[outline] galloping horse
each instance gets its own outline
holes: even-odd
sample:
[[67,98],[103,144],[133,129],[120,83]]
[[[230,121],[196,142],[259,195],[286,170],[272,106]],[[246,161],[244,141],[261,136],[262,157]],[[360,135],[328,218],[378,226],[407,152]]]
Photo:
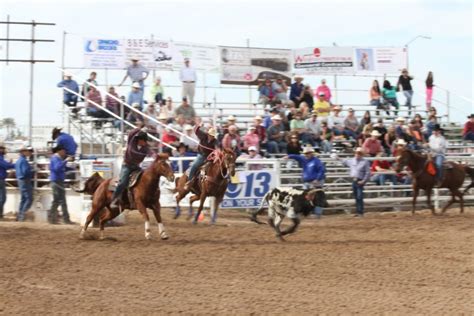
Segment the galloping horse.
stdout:
[[[151,239],[151,233],[149,225],[149,217],[147,212],[147,208],[151,208],[157,221],[161,239],[169,239],[163,224],[160,213],[161,207],[159,200],[160,196],[159,181],[160,176],[165,176],[168,181],[174,181],[174,173],[169,163],[167,154],[159,154],[148,168],[143,173],[134,187],[127,190],[122,194],[122,209],[130,209],[131,207],[127,192],[130,189],[137,208],[142,215],[145,221],[145,235],[146,239]],[[85,224],[80,233],[80,238],[84,238],[88,226],[98,213],[100,217],[99,223],[100,227],[100,239],[104,239],[104,226],[106,222],[114,218],[120,214],[120,208],[110,208],[112,193],[109,189],[112,179],[108,179],[101,182],[98,186],[93,195],[92,207],[88,216]],[[98,175],[93,175],[95,183],[97,180]]]
[[[427,196],[427,203],[433,215],[435,215],[435,209],[431,202],[431,194],[436,182],[435,176],[430,174],[426,171],[427,163],[427,157],[407,149],[402,149],[397,156],[397,164],[396,171],[399,172],[407,165],[413,173],[413,190],[412,213],[413,215],[415,212],[416,202],[420,189],[424,190]],[[463,184],[467,173],[471,178],[474,183],[474,169],[467,166],[451,162],[447,162],[450,166],[450,168],[444,170],[444,177],[440,187],[449,189],[453,198],[443,207],[442,212],[443,214],[447,209],[447,208],[455,202],[460,202],[461,214],[464,210],[463,194],[458,190]],[[459,201],[454,198],[457,196],[459,197]]]
[[211,224],[216,222],[218,205],[222,202],[223,197],[227,189],[229,175],[234,176],[235,174],[235,165],[236,155],[231,149],[224,149],[223,151],[217,150],[213,151],[208,158],[208,164],[200,168],[206,168],[207,170],[206,174],[202,176],[199,171],[190,187],[189,191],[184,189],[188,176],[185,174],[176,180],[176,190],[178,194],[176,198],[177,204],[175,218],[179,217],[181,210],[179,204],[180,201],[191,191],[194,195],[190,197],[189,217],[192,217],[192,203],[195,201],[200,200],[200,205],[193,221],[195,225],[203,208],[206,197],[212,196],[215,197],[214,206],[214,212],[211,217]]

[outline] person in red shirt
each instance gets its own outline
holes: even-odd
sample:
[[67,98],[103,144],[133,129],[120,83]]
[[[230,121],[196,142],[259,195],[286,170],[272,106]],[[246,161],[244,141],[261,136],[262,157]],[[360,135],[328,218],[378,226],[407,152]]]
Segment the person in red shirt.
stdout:
[[376,130],[374,130],[370,133],[371,137],[366,139],[363,144],[362,146],[367,155],[374,157],[379,153],[383,151],[382,144],[381,146],[381,142],[378,138],[382,135]]
[[179,140],[176,135],[172,130],[174,128],[172,124],[169,124],[163,133],[162,138],[162,142],[177,147],[179,144]]
[[[371,181],[375,182],[378,185],[384,185],[387,179],[395,185],[397,184],[396,175],[394,171],[391,166],[390,162],[382,159],[378,159],[373,161],[371,168]],[[385,152],[382,151],[377,154],[377,157],[385,157]]]
[[473,141],[474,143],[474,114],[470,114],[472,115],[468,116],[469,121],[466,122],[464,126],[463,135],[463,139],[466,140]]

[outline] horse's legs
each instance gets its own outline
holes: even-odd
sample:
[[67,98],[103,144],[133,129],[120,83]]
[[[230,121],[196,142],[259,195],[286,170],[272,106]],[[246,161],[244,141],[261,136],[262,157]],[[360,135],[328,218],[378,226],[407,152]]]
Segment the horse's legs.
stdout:
[[165,230],[165,228],[162,222],[161,213],[161,205],[159,201],[159,199],[152,209],[157,222],[159,232],[160,236],[161,239],[164,240],[168,239],[169,237]]
[[180,201],[187,195],[182,191],[177,191],[179,192],[176,198],[176,207],[174,219],[176,219],[180,216],[181,212],[181,210],[179,205]]
[[431,197],[432,191],[431,189],[427,190],[429,189],[425,190],[427,197],[427,204],[431,211],[432,215],[436,215],[435,209],[433,203],[432,205]]
[[224,197],[217,198],[219,197],[215,197],[214,200],[214,207],[211,211],[211,224],[215,224],[217,219],[217,213],[219,204],[222,202],[223,198]]
[[419,194],[419,189],[418,187],[414,187],[413,193],[412,208],[412,215],[416,214],[415,213],[416,204],[417,198]]
[[194,218],[193,223],[193,224],[197,224],[198,220],[203,208],[206,197],[205,191],[202,191],[200,197],[199,196],[200,202],[200,204],[197,212]]
[[187,218],[188,220],[192,218],[193,214],[193,210],[192,206],[193,202],[194,202],[200,199],[198,195],[194,195],[190,197],[189,202],[190,202],[188,216]]
[[137,201],[136,204],[137,208],[142,215],[144,219],[145,223],[145,238],[149,240],[150,240],[152,236],[151,234],[149,218],[146,207],[145,206],[141,201]]
[[456,203],[455,196],[458,196],[460,199],[461,209],[461,213],[463,213],[463,205],[464,207],[463,194],[457,189],[451,191],[452,199],[443,207],[442,212],[443,214],[455,201]]

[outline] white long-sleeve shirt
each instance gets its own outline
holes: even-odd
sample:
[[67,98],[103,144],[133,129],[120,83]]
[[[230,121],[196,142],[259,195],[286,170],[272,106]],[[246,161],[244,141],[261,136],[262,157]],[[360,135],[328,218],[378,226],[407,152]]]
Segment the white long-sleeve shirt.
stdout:
[[185,67],[180,70],[180,72],[179,79],[183,82],[195,82],[197,81],[197,77],[195,69],[191,67]]
[[447,146],[447,142],[445,138],[441,135],[437,136],[433,134],[429,137],[429,146],[432,152],[437,155],[445,155]]

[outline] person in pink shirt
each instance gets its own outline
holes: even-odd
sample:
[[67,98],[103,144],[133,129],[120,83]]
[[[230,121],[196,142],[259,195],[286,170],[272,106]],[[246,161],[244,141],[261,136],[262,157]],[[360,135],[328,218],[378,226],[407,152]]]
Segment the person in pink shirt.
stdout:
[[373,157],[374,157],[379,153],[383,151],[382,145],[380,140],[378,139],[381,135],[377,130],[373,130],[370,135],[371,135],[371,137],[366,139],[363,144],[362,146],[366,154],[368,154]]
[[315,91],[315,95],[319,95],[320,92],[323,92],[325,97],[324,96],[324,100],[330,103],[331,103],[330,98],[331,100],[331,92],[330,88],[326,85],[326,79],[322,79],[321,81],[321,85],[317,87],[317,88]]
[[255,133],[256,127],[254,126],[250,126],[246,134],[244,135],[242,139],[243,141],[243,149],[247,151],[248,149],[249,148],[253,146],[259,151],[259,146],[260,140],[258,134]]
[[238,129],[236,125],[230,125],[228,128],[228,133],[225,134],[222,140],[222,147],[225,149],[230,149],[234,151],[237,155],[237,156],[240,155],[241,147],[241,142],[240,137],[238,133]]

